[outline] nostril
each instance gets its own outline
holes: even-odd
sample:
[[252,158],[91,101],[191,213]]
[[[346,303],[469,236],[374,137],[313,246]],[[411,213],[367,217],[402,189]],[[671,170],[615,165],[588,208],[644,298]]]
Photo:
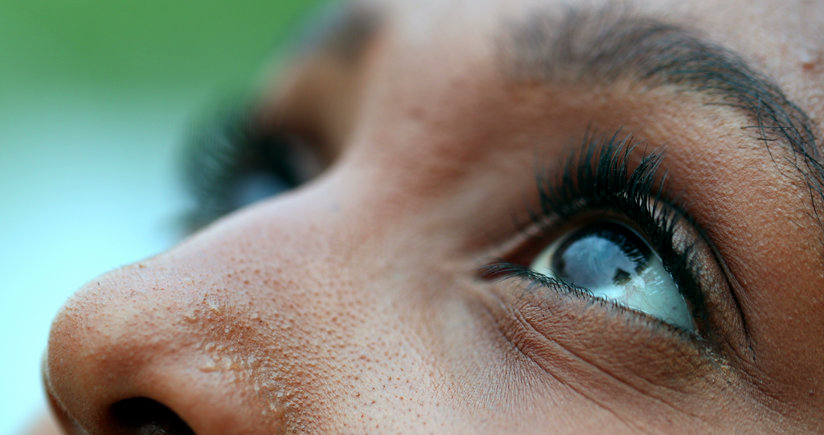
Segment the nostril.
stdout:
[[115,424],[127,433],[152,435],[169,434],[194,434],[191,428],[172,410],[158,402],[147,398],[132,398],[117,402],[111,408],[111,414]]

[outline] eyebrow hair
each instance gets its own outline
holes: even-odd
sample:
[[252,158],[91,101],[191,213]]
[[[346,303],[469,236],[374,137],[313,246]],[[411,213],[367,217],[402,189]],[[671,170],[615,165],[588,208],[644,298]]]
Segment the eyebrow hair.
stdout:
[[578,83],[607,84],[628,79],[648,87],[671,86],[709,96],[714,104],[733,107],[743,112],[755,124],[744,128],[756,131],[756,138],[764,143],[771,157],[775,159],[770,147],[775,142],[784,143],[792,152],[785,160],[802,175],[809,191],[812,216],[824,231],[824,223],[818,209],[819,202],[824,203],[824,167],[820,161],[821,154],[809,116],[788,98],[776,83],[754,69],[738,55],[730,50],[703,39],[690,30],[652,17],[635,14],[627,8],[606,7],[599,9],[569,8],[562,14],[535,10],[527,19],[516,22],[509,28],[499,46],[507,74],[517,80],[544,80],[551,83]]

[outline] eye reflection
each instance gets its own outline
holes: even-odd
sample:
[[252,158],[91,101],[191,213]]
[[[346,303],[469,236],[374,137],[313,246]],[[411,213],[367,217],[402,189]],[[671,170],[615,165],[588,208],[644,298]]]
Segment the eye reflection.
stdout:
[[648,314],[687,331],[696,331],[689,308],[674,279],[667,271],[658,255],[642,237],[627,225],[614,221],[599,221],[576,228],[554,242],[536,257],[530,268],[534,271],[584,290],[596,297],[611,301]]

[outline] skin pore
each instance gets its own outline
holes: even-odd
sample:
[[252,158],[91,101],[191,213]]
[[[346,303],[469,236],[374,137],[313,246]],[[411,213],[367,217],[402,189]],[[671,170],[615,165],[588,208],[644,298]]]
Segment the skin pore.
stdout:
[[[70,299],[54,321],[43,371],[54,414],[69,433],[137,433],[154,428],[203,434],[297,432],[341,433],[432,432],[700,432],[823,431],[824,425],[824,236],[820,218],[822,173],[816,140],[824,118],[824,4],[815,1],[635,2],[617,7],[595,2],[573,7],[544,0],[442,2],[397,0],[345,6],[278,75],[256,103],[250,124],[259,130],[300,136],[323,169],[298,187],[235,212],[201,230],[170,251],[94,279]],[[544,249],[581,227],[608,219],[645,236],[681,289],[696,288],[685,298],[698,326],[694,334],[667,324],[655,316],[609,303],[565,285],[522,272]],[[653,154],[661,165],[639,200],[626,200],[630,176]],[[604,177],[580,175],[586,168],[603,169]],[[663,231],[661,216],[671,216],[673,231]]]

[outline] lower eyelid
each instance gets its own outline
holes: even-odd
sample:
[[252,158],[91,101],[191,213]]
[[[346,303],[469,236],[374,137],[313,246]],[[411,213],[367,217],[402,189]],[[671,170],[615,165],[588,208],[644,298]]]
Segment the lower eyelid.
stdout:
[[[545,296],[535,289],[529,290],[519,281],[501,281],[489,284],[482,299],[493,317],[503,339],[509,343],[515,356],[509,360],[523,365],[514,371],[526,379],[520,385],[544,385],[544,389],[553,391],[555,398],[561,390],[596,403],[610,403],[610,408],[627,406],[627,415],[660,415],[659,411],[676,412],[691,422],[717,418],[719,406],[725,406],[718,398],[741,396],[736,373],[713,355],[666,331],[643,324],[643,318],[634,318],[600,305],[608,302],[583,299],[577,296],[549,290]],[[676,396],[688,398],[685,402],[671,400]]]
[[490,309],[498,319],[502,334],[546,371],[557,370],[554,366],[569,358],[585,360],[605,371],[626,371],[628,376],[640,376],[671,388],[682,389],[697,377],[702,377],[712,372],[710,367],[717,366],[717,357],[702,346],[696,344],[693,338],[647,316],[618,307],[607,301],[530,285],[517,280],[504,280],[488,284],[491,296]]
[[[639,341],[639,337],[648,337],[656,343],[671,342],[669,349],[661,356],[665,359],[671,358],[675,349],[685,349],[698,350],[701,355],[700,361],[712,361],[715,366],[726,366],[733,363],[727,359],[749,355],[745,330],[726,278],[711,247],[704,237],[686,221],[681,221],[675,228],[672,241],[673,249],[682,253],[690,245],[690,254],[696,266],[692,272],[702,292],[706,316],[705,322],[711,326],[704,329],[701,339],[683,331],[678,330],[647,315],[586,294],[577,295],[568,290],[547,288],[542,288],[545,284],[525,276],[521,272],[528,270],[523,264],[514,265],[519,271],[507,270],[504,263],[498,262],[481,270],[482,278],[495,281],[490,283],[495,292],[503,296],[516,312],[527,308],[535,322],[530,322],[538,332],[541,324],[553,340],[557,338],[557,329],[569,334],[568,342],[577,343],[582,336],[592,339],[593,335],[582,335],[596,327],[605,330],[591,342],[591,346],[604,348],[615,347],[625,354],[640,351],[632,347],[656,348],[646,340]],[[618,346],[619,341],[629,341],[635,344]],[[558,316],[541,314],[541,308]],[[602,345],[606,340],[613,340],[609,347]]]

